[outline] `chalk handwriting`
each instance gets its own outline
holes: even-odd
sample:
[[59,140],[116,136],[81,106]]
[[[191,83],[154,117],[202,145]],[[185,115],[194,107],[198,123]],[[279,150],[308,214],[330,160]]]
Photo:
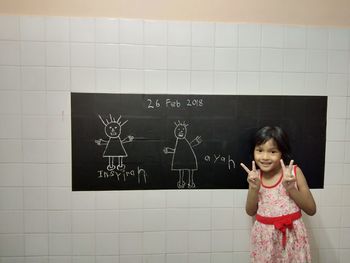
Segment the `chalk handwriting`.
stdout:
[[155,99],[147,98],[146,101],[147,101],[146,105],[147,109],[158,109],[163,107],[166,108],[178,108],[187,107],[185,108],[194,107],[203,107],[204,105],[204,99],[200,98],[193,98],[189,99],[181,98],[174,99],[166,98],[163,100],[156,98]]
[[227,165],[229,171],[232,167],[234,169],[236,168],[236,164],[234,160],[233,159],[232,160],[230,155],[227,155],[227,157],[220,154],[215,154],[211,155],[208,155],[204,156],[204,160],[207,162],[214,164],[223,164],[223,163]]
[[133,170],[125,171],[127,170],[120,171],[110,170],[112,171],[97,170],[98,178],[109,178],[116,177],[118,181],[123,180],[125,183],[128,177],[133,177],[137,176],[137,180],[139,185],[143,179],[143,183],[147,183],[147,174],[145,170],[139,167],[137,167],[137,170],[131,169]]

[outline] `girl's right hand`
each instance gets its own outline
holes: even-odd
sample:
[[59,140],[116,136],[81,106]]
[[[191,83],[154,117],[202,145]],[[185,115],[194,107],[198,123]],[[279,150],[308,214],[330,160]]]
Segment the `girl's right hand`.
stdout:
[[257,170],[256,169],[255,161],[252,161],[252,170],[251,170],[246,166],[242,163],[240,164],[242,167],[247,173],[247,180],[249,184],[249,187],[253,189],[258,191],[260,188],[261,182],[259,174]]

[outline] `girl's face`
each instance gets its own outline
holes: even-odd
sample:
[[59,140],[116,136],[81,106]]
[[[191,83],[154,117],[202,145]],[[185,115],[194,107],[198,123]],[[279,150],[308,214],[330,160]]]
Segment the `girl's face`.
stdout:
[[276,172],[281,168],[280,161],[282,154],[278,147],[276,143],[273,139],[271,139],[260,145],[256,145],[254,149],[254,159],[256,163],[262,171],[266,173],[271,172]]
[[187,132],[187,128],[183,125],[179,125],[175,128],[174,133],[175,137],[179,139],[184,139],[186,136]]
[[107,136],[111,138],[115,138],[119,137],[120,133],[120,126],[119,124],[115,122],[113,122],[109,123],[109,124],[105,126],[105,132]]

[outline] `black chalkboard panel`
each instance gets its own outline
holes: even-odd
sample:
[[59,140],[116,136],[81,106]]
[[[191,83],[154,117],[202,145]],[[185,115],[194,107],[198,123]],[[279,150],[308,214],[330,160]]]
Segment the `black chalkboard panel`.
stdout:
[[321,96],[259,96],[225,95],[187,95],[71,93],[72,143],[72,191],[104,190],[169,189],[232,189],[247,188],[246,173],[239,165],[240,162],[251,164],[250,145],[250,138],[257,128],[267,125],[279,125],[287,132],[290,138],[294,160],[302,169],[311,188],[323,188],[325,155],[327,102],[327,97]]

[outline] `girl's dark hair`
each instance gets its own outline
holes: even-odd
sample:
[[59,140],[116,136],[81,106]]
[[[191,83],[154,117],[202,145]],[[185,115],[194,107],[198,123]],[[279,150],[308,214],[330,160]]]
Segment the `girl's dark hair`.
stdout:
[[255,133],[255,134],[253,138],[252,147],[252,153],[254,152],[254,148],[259,145],[261,145],[272,139],[275,141],[279,150],[282,154],[282,158],[285,161],[289,162],[291,159],[291,149],[288,136],[287,135],[280,127],[276,126],[272,127],[270,126],[266,126],[261,128]]

